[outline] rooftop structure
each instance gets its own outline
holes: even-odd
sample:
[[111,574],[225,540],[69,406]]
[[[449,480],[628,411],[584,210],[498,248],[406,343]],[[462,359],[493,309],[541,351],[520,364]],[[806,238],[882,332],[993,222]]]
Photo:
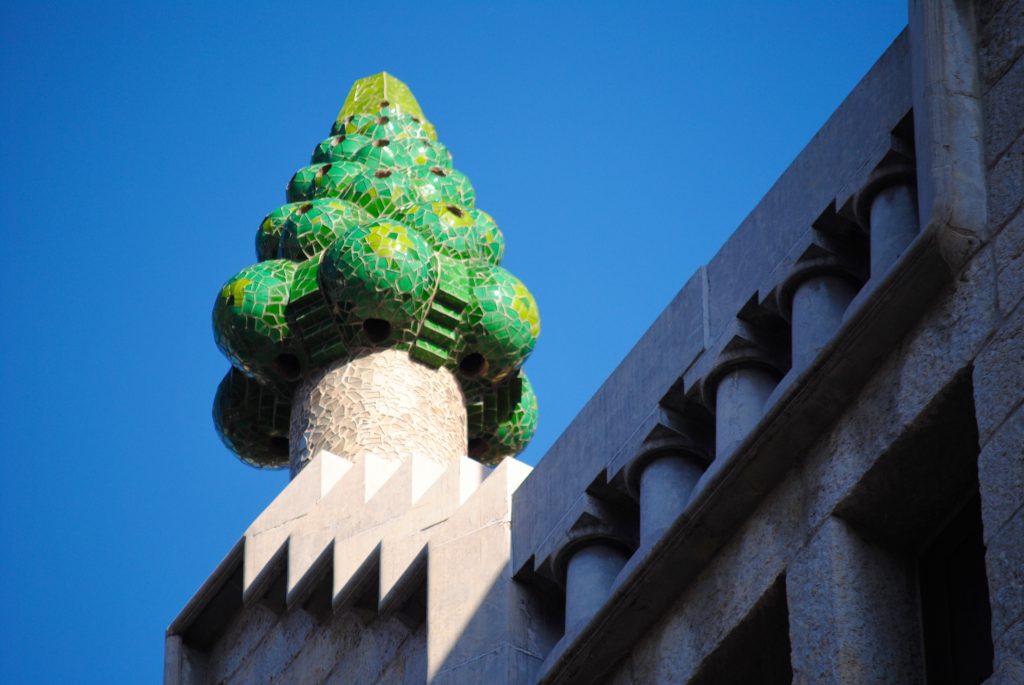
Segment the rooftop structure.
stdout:
[[540,330],[539,312],[527,287],[500,265],[504,250],[503,235],[491,216],[475,207],[475,192],[468,178],[453,168],[452,158],[406,85],[386,72],[356,81],[327,138],[315,147],[310,165],[298,170],[287,185],[287,203],[266,215],[255,236],[258,263],[243,270],[223,286],[212,313],[217,344],[233,364],[216,396],[214,415],[221,438],[244,462],[271,469],[290,463],[293,475],[322,449],[356,460],[367,450],[400,461],[407,452],[445,463],[466,453],[488,464],[522,451],[536,427],[536,398],[520,367],[533,348]]
[[[334,170],[300,170],[290,186],[297,208],[273,212],[260,234],[262,263],[296,275],[267,277],[252,293],[282,287],[283,316],[250,338],[247,320],[230,310],[252,287],[229,282],[218,306],[228,326],[220,334],[242,388],[262,388],[255,404],[229,380],[218,401],[222,432],[246,459],[283,465],[285,438],[295,478],[249,528],[167,631],[166,683],[691,683],[1024,683],[1024,107],[1024,11],[1018,0],[912,2],[908,25],[709,263],[695,273],[533,471],[510,456],[489,467],[467,457],[473,437],[485,462],[513,452],[528,436],[535,406],[528,388],[504,395],[530,345],[491,347],[480,341],[503,326],[471,325],[474,296],[484,312],[492,277],[470,276],[453,337],[427,337],[431,305],[416,299],[416,277],[397,290],[390,281],[364,289],[363,256],[438,254],[440,294],[449,263],[496,274],[487,254],[448,254],[446,245],[467,245],[477,226],[433,232],[445,214],[429,204],[422,215],[397,207],[394,189],[337,209],[346,227],[338,233],[301,228],[302,209]],[[340,332],[323,347],[289,316],[299,272],[319,254],[320,317]],[[387,101],[416,114],[419,140],[433,140],[411,94],[383,75],[356,87],[345,108]],[[502,291],[506,320],[535,336],[533,303],[514,285]],[[369,160],[383,146],[345,144],[360,132],[336,129],[346,159]],[[360,170],[342,195],[351,199],[382,179]],[[443,202],[471,210],[461,181]],[[397,174],[413,187],[427,177],[422,170]],[[364,227],[390,226],[372,242]],[[416,351],[421,338],[445,354]],[[366,221],[367,206],[392,214]],[[501,422],[520,427],[506,443]],[[293,406],[289,425],[277,412]]]

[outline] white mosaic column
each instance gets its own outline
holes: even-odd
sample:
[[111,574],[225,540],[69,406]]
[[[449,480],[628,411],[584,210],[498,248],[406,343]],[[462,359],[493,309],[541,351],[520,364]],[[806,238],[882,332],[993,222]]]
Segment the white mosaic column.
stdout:
[[445,368],[434,369],[413,360],[406,351],[387,349],[362,354],[336,362],[306,378],[296,390],[290,425],[290,464],[293,477],[322,449],[355,462],[367,454],[402,461],[415,454],[447,465],[465,455],[467,448],[467,417],[463,393],[455,376]]

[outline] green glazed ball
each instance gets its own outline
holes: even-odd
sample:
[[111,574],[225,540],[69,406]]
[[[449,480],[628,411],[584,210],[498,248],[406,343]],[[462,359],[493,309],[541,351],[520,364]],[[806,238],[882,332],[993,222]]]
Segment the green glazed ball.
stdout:
[[416,200],[411,191],[408,178],[404,172],[386,169],[367,170],[355,177],[342,194],[342,198],[356,203],[375,217],[384,218],[391,216],[400,208]]
[[481,257],[482,250],[479,240],[479,235],[470,211],[457,205],[441,202],[419,203],[404,207],[397,216],[401,221],[412,228],[428,242],[432,248],[444,255],[457,259],[473,259]]
[[224,444],[238,456],[241,461],[258,468],[277,469],[289,466],[289,426],[291,406],[288,398],[269,387],[261,385],[233,367],[220,383],[214,400],[213,415],[215,427]]
[[355,162],[339,162],[323,165],[314,180],[313,197],[318,198],[343,198],[348,191],[349,187],[359,175],[367,171],[364,166]]
[[259,261],[264,261],[277,258],[280,244],[281,235],[292,214],[303,203],[291,203],[282,206],[267,214],[261,222],[256,237],[256,245],[257,257]]
[[536,433],[538,416],[538,405],[536,395],[525,373],[520,370],[519,375],[522,386],[521,397],[508,418],[500,422],[494,432],[494,444],[498,447],[498,451],[501,456],[519,453],[524,449]]
[[459,367],[461,373],[468,378],[482,378],[494,381],[501,380],[523,363],[533,348],[540,331],[539,313],[533,297],[522,282],[500,266],[487,265],[473,270],[472,300],[466,312],[463,325],[465,345]]
[[467,177],[456,170],[448,170],[436,165],[432,167],[412,167],[409,171],[413,191],[420,202],[447,202],[469,208],[473,207],[475,203],[475,192]]
[[371,221],[372,217],[360,207],[351,203],[333,198],[324,198],[296,204],[281,233],[279,244],[279,257],[296,261],[301,261],[315,257],[328,247],[334,241],[356,226]]
[[317,176],[323,173],[323,169],[330,165],[320,164],[315,164],[298,169],[290,180],[286,188],[286,198],[289,203],[293,203],[305,201],[312,199]]
[[369,168],[401,169],[412,166],[412,158],[402,146],[395,144],[388,138],[379,138],[372,141],[355,152],[354,160],[365,165]]
[[493,265],[499,265],[505,250],[505,243],[503,235],[493,218],[484,211],[474,208],[470,212],[474,220],[474,224],[478,234],[478,239],[481,249],[481,257]]
[[355,114],[335,124],[331,134],[363,135],[373,139],[386,138],[393,140],[408,138],[419,138],[436,139],[436,132],[430,124],[414,116],[392,108],[385,107],[374,113]]
[[447,170],[452,170],[452,156],[448,149],[440,142],[421,138],[408,138],[390,142],[392,147],[400,148],[410,161],[409,166],[437,166]]
[[525,373],[519,370],[517,378],[513,376],[509,381],[518,385],[520,390],[518,400],[509,413],[497,423],[493,430],[481,435],[475,436],[470,440],[470,456],[485,464],[494,466],[505,457],[519,453],[525,448],[536,433],[538,414],[538,407],[536,395]]
[[296,263],[286,260],[268,260],[248,267],[240,272],[223,286],[215,302],[213,313],[213,324],[216,344],[235,366],[254,378],[265,383],[287,383],[297,380],[300,372],[298,357],[290,347],[289,330],[286,314],[290,288],[296,267]]
[[352,160],[355,153],[365,145],[371,142],[370,138],[358,135],[336,135],[328,138],[317,145],[313,152],[312,159],[312,164],[345,162]]
[[321,289],[342,324],[354,327],[348,336],[350,347],[362,344],[374,345],[396,341],[408,341],[415,332],[428,304],[438,278],[436,260],[432,250],[425,240],[411,229],[396,221],[379,220],[353,229],[327,249],[320,264],[319,276]]

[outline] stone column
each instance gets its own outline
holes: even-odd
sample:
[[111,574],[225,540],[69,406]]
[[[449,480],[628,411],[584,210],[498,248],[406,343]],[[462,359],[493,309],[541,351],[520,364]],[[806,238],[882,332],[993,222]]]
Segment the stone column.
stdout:
[[321,449],[355,462],[367,454],[402,461],[415,454],[447,465],[467,453],[467,416],[463,394],[455,376],[445,368],[434,369],[413,360],[405,350],[386,349],[366,353],[338,361],[307,377],[296,390],[290,424],[290,464],[293,478]]
[[858,195],[856,201],[858,219],[870,236],[870,275],[873,280],[885,274],[918,234],[919,226],[914,168],[910,162],[886,165],[876,170],[865,187]]
[[645,443],[645,447],[627,468],[626,479],[629,489],[639,501],[640,516],[639,529],[641,546],[646,547],[657,541],[674,522],[686,507],[694,488],[705,470],[710,459],[705,446],[703,427],[693,421],[681,420],[679,428],[682,432],[671,438],[664,438]]
[[820,275],[806,279],[797,287],[793,297],[791,318],[792,324],[792,368],[797,371],[806,368],[831,337],[841,323],[844,312],[859,289],[848,279],[840,276]]
[[569,557],[566,573],[566,590],[565,629],[567,633],[590,619],[603,605],[610,595],[613,582],[629,558],[619,545],[611,544],[611,540],[605,541],[593,540],[584,546],[576,548]]
[[657,541],[686,507],[694,487],[705,469],[706,461],[684,453],[677,454],[665,453],[648,463],[640,475],[640,536],[642,545],[647,546]]
[[575,521],[555,545],[550,554],[552,578],[565,588],[565,635],[571,634],[581,627],[603,606],[610,596],[614,582],[636,547],[634,536],[630,527],[613,508],[591,497],[587,497],[580,513],[575,517]]
[[775,370],[767,366],[756,364],[737,364],[725,372],[716,380],[714,395],[716,441],[715,460],[717,461],[732,453],[762,417],[766,400],[778,383],[779,375]]
[[844,314],[864,280],[860,265],[820,243],[814,243],[796,263],[780,287],[779,299],[783,316],[789,319],[791,326],[791,373],[797,374],[807,367],[831,338],[842,322]]

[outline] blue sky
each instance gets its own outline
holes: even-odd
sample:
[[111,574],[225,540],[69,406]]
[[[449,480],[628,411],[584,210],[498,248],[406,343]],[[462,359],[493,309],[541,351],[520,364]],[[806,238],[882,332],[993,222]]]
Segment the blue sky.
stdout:
[[220,283],[255,260],[252,240],[262,215],[283,202],[284,184],[328,131],[353,79],[386,69],[408,83],[477,191],[479,206],[493,215],[507,236],[506,266],[529,286],[541,306],[542,338],[526,367],[541,401],[540,431],[522,458],[534,464],[696,268],[713,254],[906,23],[906,3],[854,1],[608,3],[404,3],[381,4],[240,2],[116,3],[4,3],[0,11],[0,227],[8,256],[0,277],[5,299],[0,328],[0,541],[4,550],[0,570],[0,683],[140,683],[160,680],[164,629],[249,523],[287,482],[287,474],[254,471],[238,463],[218,441],[209,416],[214,389],[228,367],[211,340],[209,314]]

